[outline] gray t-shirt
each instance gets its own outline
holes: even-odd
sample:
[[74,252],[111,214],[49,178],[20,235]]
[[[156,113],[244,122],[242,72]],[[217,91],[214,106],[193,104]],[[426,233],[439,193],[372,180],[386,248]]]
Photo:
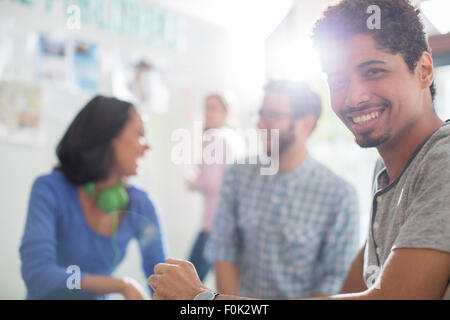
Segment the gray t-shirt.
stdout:
[[[368,288],[374,284],[393,248],[428,248],[450,253],[450,123],[448,122],[426,139],[416,150],[399,177],[390,184],[385,165],[379,160],[376,166],[373,188],[373,197],[369,230],[369,235],[366,245],[364,257],[364,279]],[[447,290],[442,298],[450,299],[450,288],[447,284]]]

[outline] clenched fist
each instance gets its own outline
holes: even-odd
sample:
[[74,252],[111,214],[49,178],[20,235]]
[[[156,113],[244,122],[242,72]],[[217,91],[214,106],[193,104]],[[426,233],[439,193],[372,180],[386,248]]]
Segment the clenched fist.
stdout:
[[166,262],[157,264],[154,269],[154,274],[148,278],[148,282],[154,291],[153,299],[170,300],[192,300],[198,293],[208,290],[201,282],[193,265],[189,261],[169,258]]

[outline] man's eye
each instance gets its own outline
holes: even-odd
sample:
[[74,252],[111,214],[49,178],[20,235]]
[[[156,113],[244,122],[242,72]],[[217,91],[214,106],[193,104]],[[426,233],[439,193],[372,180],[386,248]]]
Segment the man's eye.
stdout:
[[375,76],[380,74],[385,71],[382,69],[372,69],[368,70],[365,74],[368,78],[369,77]]

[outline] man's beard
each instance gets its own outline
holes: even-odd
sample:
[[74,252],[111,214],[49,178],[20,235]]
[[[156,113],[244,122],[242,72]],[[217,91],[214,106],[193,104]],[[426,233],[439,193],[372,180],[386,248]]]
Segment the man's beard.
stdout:
[[285,136],[281,136],[280,138],[279,149],[279,154],[281,155],[294,144],[296,139],[294,130],[289,130],[289,131]]
[[[271,147],[278,147],[278,155],[280,156],[295,143],[296,138],[295,133],[295,127],[293,123],[291,123],[287,133],[282,135],[280,133],[278,145],[272,146],[271,144]],[[267,155],[270,157],[272,154],[272,150],[266,147],[267,151]]]
[[389,132],[388,132],[379,137],[374,138],[370,138],[369,135],[364,135],[360,138],[355,138],[355,142],[362,148],[368,148],[377,147],[389,140],[390,136]]

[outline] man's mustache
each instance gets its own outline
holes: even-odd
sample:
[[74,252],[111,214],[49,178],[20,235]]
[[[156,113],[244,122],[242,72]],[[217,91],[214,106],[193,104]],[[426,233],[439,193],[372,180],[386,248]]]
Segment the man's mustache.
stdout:
[[358,112],[362,112],[369,109],[382,107],[386,108],[390,107],[391,104],[387,101],[379,103],[375,104],[373,103],[362,105],[362,106],[358,108],[354,108],[350,106],[346,105],[346,110],[341,112],[341,113],[343,116],[347,116],[349,114]]

